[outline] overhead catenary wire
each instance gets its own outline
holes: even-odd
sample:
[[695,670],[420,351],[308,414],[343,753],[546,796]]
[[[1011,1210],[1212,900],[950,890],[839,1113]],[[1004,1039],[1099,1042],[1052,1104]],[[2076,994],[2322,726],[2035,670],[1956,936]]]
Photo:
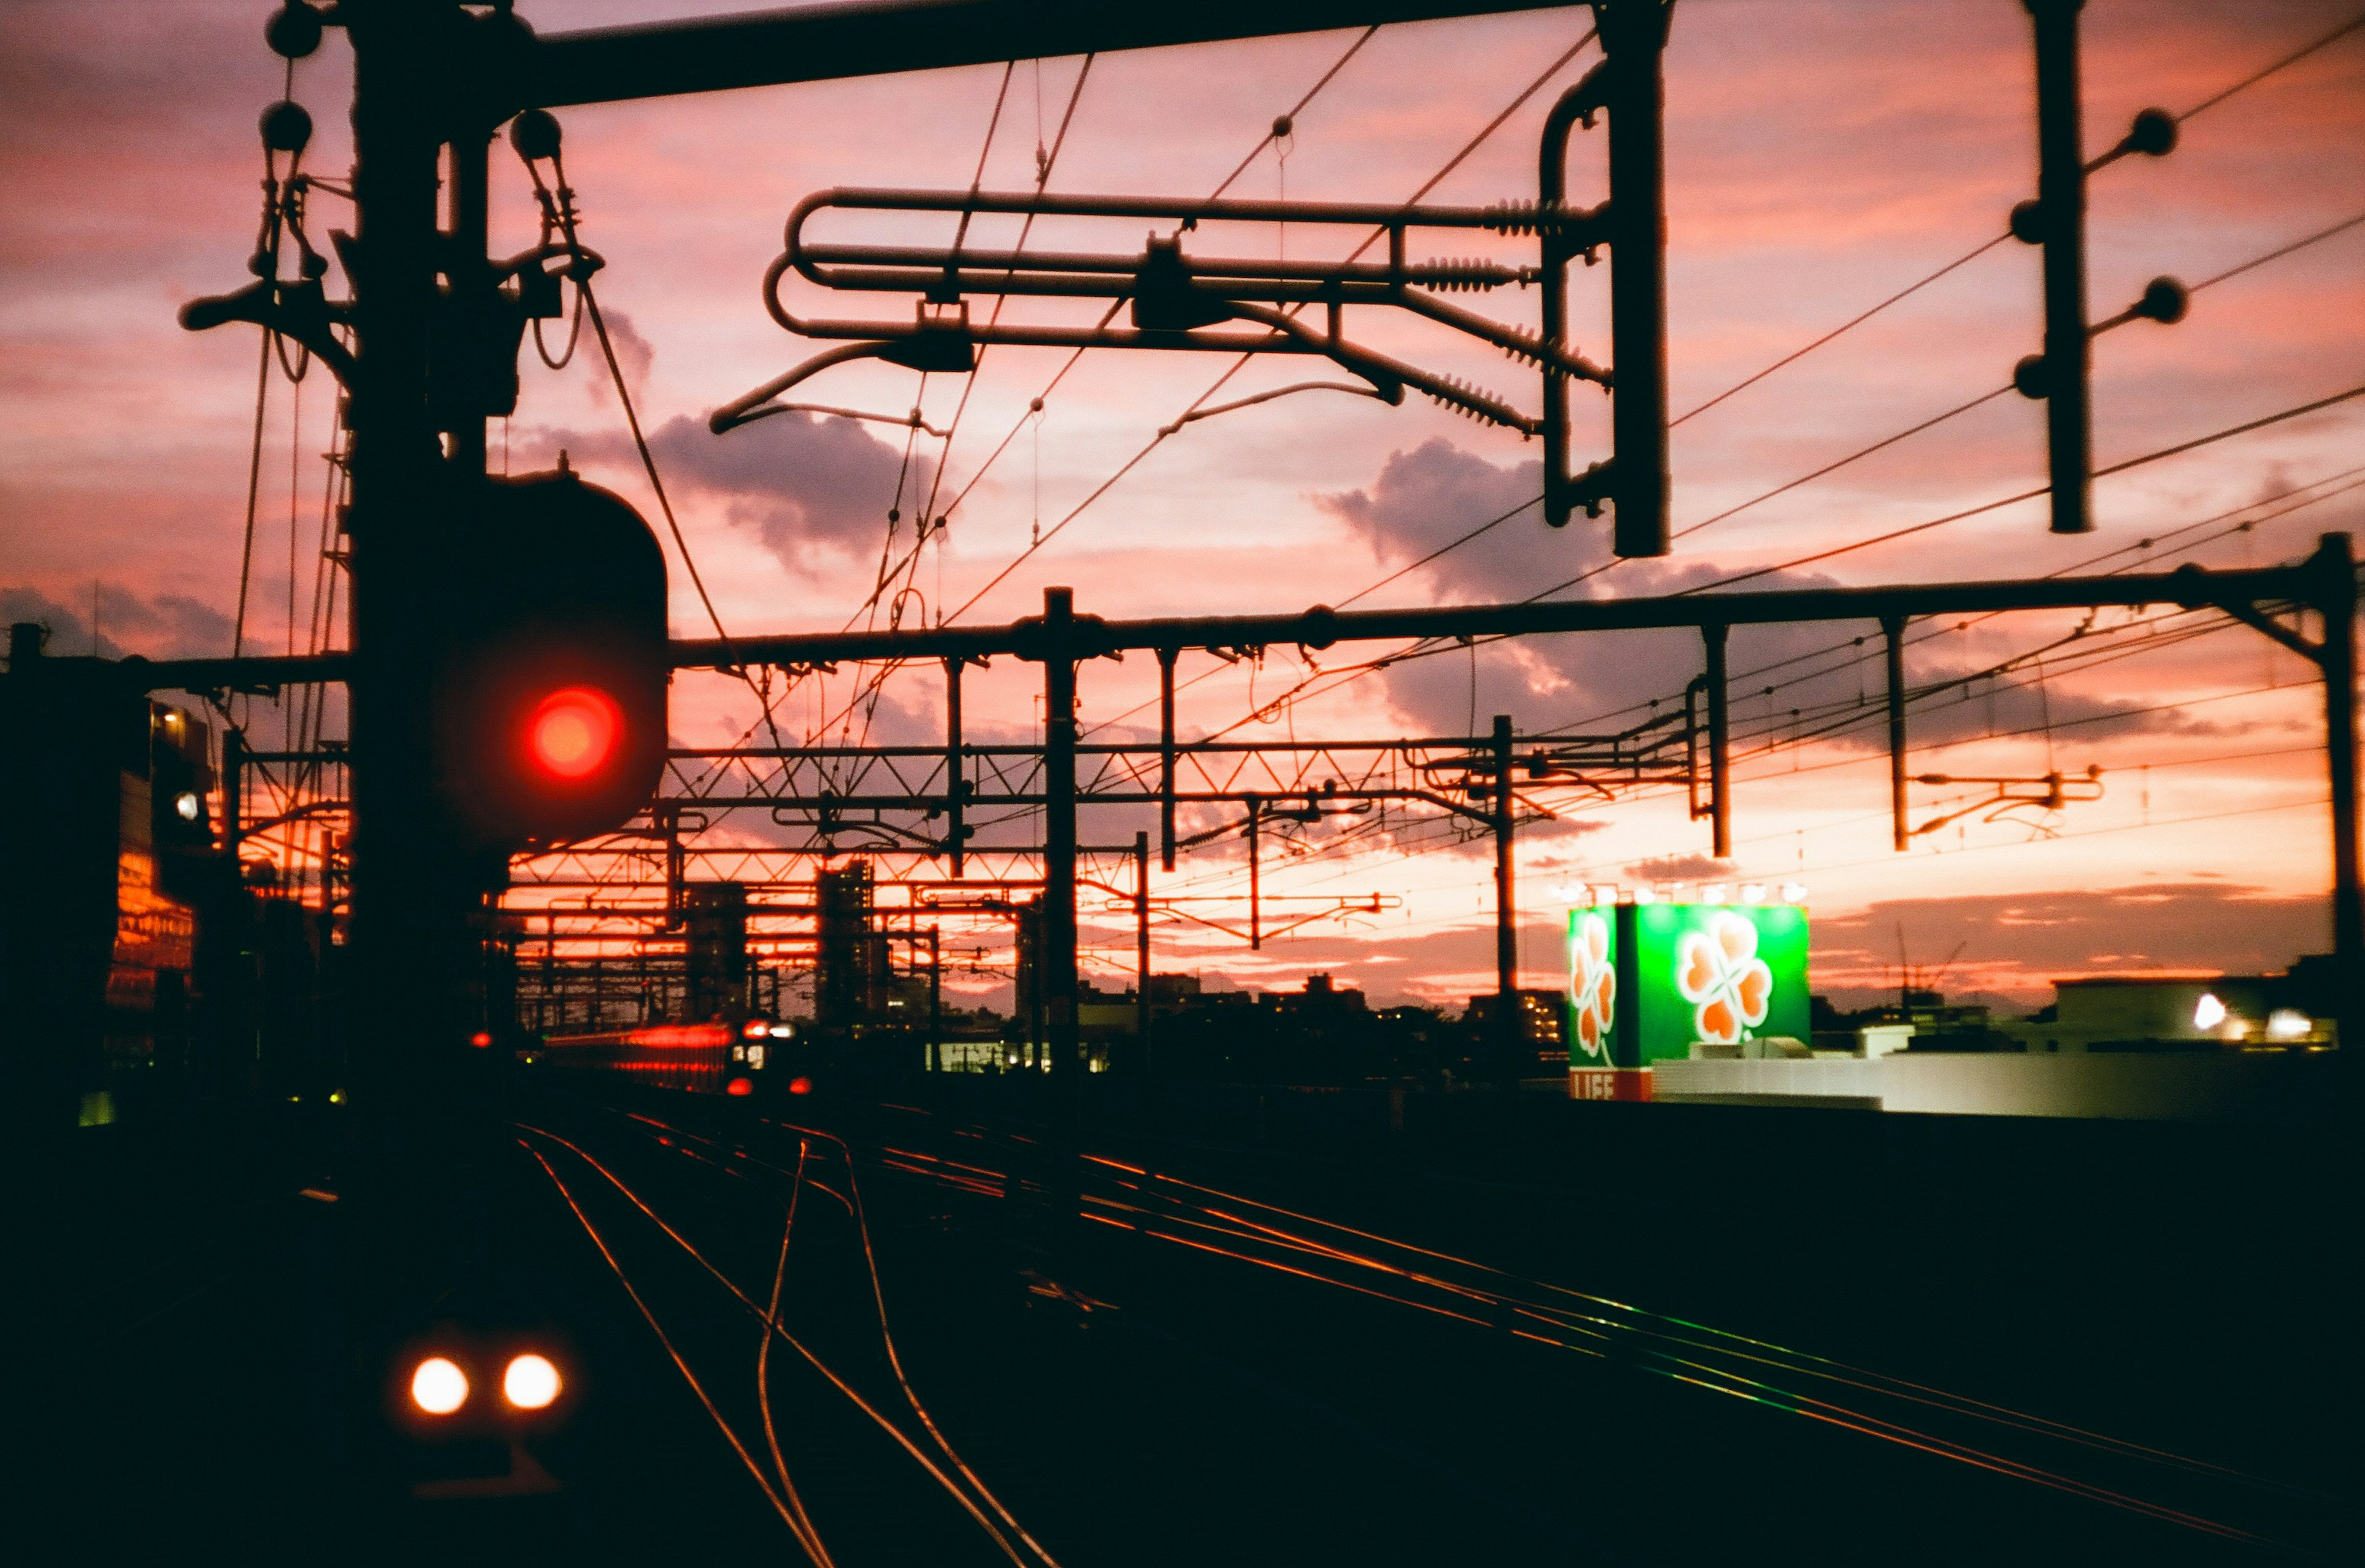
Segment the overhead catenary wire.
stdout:
[[[1756,568],[1679,591],[1688,594],[1706,594],[1735,584],[1795,569],[1912,535],[2048,494],[2051,487],[2040,487],[2013,496],[2003,498],[1938,518],[1767,566]],[[2109,476],[2343,403],[2365,394],[2365,383],[2326,397],[2094,470],[2093,478]]]
[[[1437,819],[1414,818],[1410,837],[1401,826],[1396,832],[1386,834],[1393,847],[1399,853],[1419,853],[1423,840],[1433,841],[1441,847],[1464,836],[1458,823],[1441,823]],[[2172,532],[2180,532],[2203,527],[2247,510],[2332,484],[2337,480],[2351,479],[2356,469],[2296,487],[2278,496],[2234,509]],[[1989,671],[1973,671],[1966,674],[1956,674],[1908,694],[1909,702],[1918,704],[1936,695],[1961,686],[1967,690],[1969,685],[1988,677]],[[2132,646],[2119,649],[2103,649],[2097,643],[2092,651],[2102,655],[2097,662],[2107,662],[2111,659],[2157,652],[2175,644],[2176,637],[2147,636],[2146,640]],[[1333,853],[1347,847],[1356,841],[1373,835],[1373,830],[1384,825],[1367,819],[1317,846],[1319,853]],[[2115,709],[2091,717],[2060,722],[2050,726],[2055,729],[2077,728],[2090,723],[2105,723],[2140,717],[2153,709]],[[2322,493],[2301,500],[2257,521],[2268,521],[2331,498],[2359,487],[2354,482],[2341,484]],[[1835,704],[1838,710],[1855,709],[1844,723],[1836,726],[1828,733],[1835,734],[1855,724],[1874,722],[1879,716],[1877,708],[1866,710],[1856,704]],[[2179,635],[2184,638],[2198,635],[2209,635],[2235,630],[2239,623],[2228,617],[2217,619],[2212,623]],[[2090,643],[2120,633],[2131,633],[2147,629],[2147,622],[2132,622],[2123,627],[2084,633],[2083,639]],[[1642,710],[1639,703],[1628,709],[1604,713],[1576,722],[1564,729],[1588,726]],[[1825,649],[1743,673],[1738,678],[1743,678],[1831,652]],[[1745,766],[1753,757],[1777,750],[1783,743],[1777,740],[1761,749],[1745,751],[1736,761],[1736,767]],[[2206,698],[2189,698],[2158,706],[2158,711],[2186,708],[2217,699]],[[1934,749],[1945,749],[1945,745],[1956,744],[1978,744],[1982,741],[2007,737],[2023,732],[2006,731],[1993,735],[1958,743],[1944,743]],[[1864,758],[1846,758],[1840,761],[1815,765],[1815,769],[1858,765]],[[1612,804],[1621,804],[1650,798],[1657,792],[1646,790]],[[1799,679],[1821,678],[1837,672],[1832,668],[1811,672]],[[1237,870],[1227,869],[1211,874],[1218,880],[1238,878]],[[1995,667],[2001,671],[2031,655],[2020,655]],[[2202,611],[2176,611],[2162,619],[2174,619],[2182,615],[2212,613]],[[2076,660],[2065,666],[2057,661],[2056,669],[2082,667]],[[1775,721],[1769,732],[1778,737],[1781,728],[1780,722]],[[1736,738],[1746,744],[1751,736],[1745,732]],[[2184,548],[2196,547],[2208,541],[2193,541]],[[1356,875],[1351,865],[1339,875]],[[2257,692],[2245,692],[2233,695],[2254,696]],[[2210,538],[2225,537],[2222,532]],[[2260,693],[2273,689],[2259,688]],[[1792,745],[1800,744],[1794,738]]]
[[[1452,173],[1530,99],[1582,51],[1596,35],[1589,29],[1545,69],[1407,200],[1407,207],[1419,201]],[[955,619],[974,606],[1149,455],[1168,437],[1157,433],[1114,474],[969,599],[948,620]],[[1199,408],[1225,386],[1253,356],[1244,353],[1185,407],[1184,415]],[[1354,261],[1386,231],[1378,229],[1346,258]],[[1293,307],[1293,315],[1305,308]]]
[[[938,624],[946,624],[971,608],[1021,566],[1047,542],[1139,464],[1164,439],[1167,431],[1177,427],[1213,396],[1248,362],[1245,354],[1184,409],[1183,414],[1169,427],[1162,427],[1160,433],[1046,533],[1038,528],[1023,552],[981,588],[949,615],[938,605]],[[943,509],[944,517],[954,512],[1038,411],[1043,402],[1082,359],[1087,349],[1081,347],[1073,350],[1043,388],[1030,402],[1028,412],[1021,417],[976,472],[970,476],[951,502]],[[1590,31],[1518,99],[1410,199],[1416,201],[1447,175],[1544,82],[1570,60],[1593,36]],[[1304,111],[1362,48],[1377,28],[1373,28],[1361,34],[1289,111],[1288,119]],[[1275,137],[1269,129],[1241,164],[1216,188],[1217,195],[1229,186]],[[896,667],[891,661],[878,671],[866,690],[850,700],[858,702]],[[1099,324],[1104,325],[1123,308],[1123,300],[1113,301]],[[1354,253],[1369,247],[1369,241]]]
[[2361,13],[2294,51],[2281,58],[2175,116],[2180,123],[2187,122],[2335,42],[2365,26],[2365,13]]
[[[2000,388],[1932,419],[1862,448],[1797,480],[1790,481],[1725,511],[1678,531],[1676,538],[1685,538],[1763,501],[1770,499],[1813,478],[1821,477],[1872,454],[1912,434],[1916,434],[1984,404],[2009,388]],[[1431,644],[1425,639],[1395,655],[1344,669],[1322,672],[1303,681],[1261,709],[1216,734],[1226,734],[1256,718],[1260,712],[1270,711],[1274,703],[1295,702],[1306,695],[1306,689],[1325,677],[1335,678],[1320,695],[1351,683],[1378,668],[1384,668],[1406,657],[1425,656]],[[2254,267],[2288,256],[2345,231],[2365,220],[2363,213],[2280,247],[2197,284],[2188,292],[2196,294],[2204,289],[2250,271]],[[1541,500],[1541,494],[1527,503],[1489,520],[1407,567],[1399,569],[1343,602],[1350,603],[1391,582],[1491,531]],[[1608,573],[1625,564],[1624,558],[1615,557],[1530,596],[1526,603],[1552,597]],[[2098,476],[2172,454],[2164,451],[2105,470],[2097,471]],[[1979,510],[1988,510],[2049,493],[2042,488]],[[1904,532],[1916,532],[1978,514],[1975,510],[1919,526]],[[1218,672],[1212,669],[1194,678],[1183,685],[1194,685]],[[1119,722],[1150,704],[1144,702],[1108,722]],[[2191,444],[2198,445],[2240,431],[2224,431]],[[1852,549],[1885,541],[1878,539],[1846,547]],[[1725,582],[1743,580],[1736,578],[1725,578]],[[2190,445],[2173,450],[2190,450]],[[1903,532],[1888,537],[1903,537]],[[2306,408],[2296,412],[2313,411]],[[1704,587],[1723,586],[1714,583]],[[2281,417],[2295,417],[2290,413]]]

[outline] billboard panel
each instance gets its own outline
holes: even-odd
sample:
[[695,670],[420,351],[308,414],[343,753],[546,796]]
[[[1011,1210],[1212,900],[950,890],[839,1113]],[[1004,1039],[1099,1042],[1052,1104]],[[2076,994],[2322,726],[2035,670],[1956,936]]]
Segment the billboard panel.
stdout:
[[1786,904],[1632,903],[1575,909],[1569,928],[1572,1068],[1645,1067],[1657,1060],[1687,1058],[1694,1041],[1728,1045],[1768,1035],[1809,1038],[1808,921],[1804,908]]

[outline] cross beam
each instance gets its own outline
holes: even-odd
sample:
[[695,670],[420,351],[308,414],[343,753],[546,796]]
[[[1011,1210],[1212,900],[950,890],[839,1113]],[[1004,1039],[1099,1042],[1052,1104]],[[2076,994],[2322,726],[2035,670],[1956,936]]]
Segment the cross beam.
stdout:
[[1557,0],[1196,0],[1188,5],[1124,6],[1099,0],[844,0],[786,10],[558,33],[540,37],[524,55],[521,106],[552,107],[1126,50],[1229,40],[1363,26],[1567,7]]

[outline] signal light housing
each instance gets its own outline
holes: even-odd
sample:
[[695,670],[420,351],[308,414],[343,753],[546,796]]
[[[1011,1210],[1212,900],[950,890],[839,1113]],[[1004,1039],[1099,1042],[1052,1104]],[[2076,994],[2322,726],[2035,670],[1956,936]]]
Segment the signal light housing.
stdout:
[[579,837],[614,829],[648,803],[661,777],[667,743],[667,641],[666,570],[657,539],[632,506],[562,467],[555,473],[465,482],[454,543],[461,560],[447,590],[443,662],[437,679],[437,771],[440,787],[458,823],[488,849]]

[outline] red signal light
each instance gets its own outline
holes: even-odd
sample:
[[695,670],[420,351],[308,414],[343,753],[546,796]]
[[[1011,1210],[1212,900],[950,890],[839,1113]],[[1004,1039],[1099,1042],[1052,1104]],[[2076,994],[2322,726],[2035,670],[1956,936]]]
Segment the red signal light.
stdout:
[[469,1042],[472,1047],[481,1049],[490,1047],[493,1043],[493,1036],[489,1032],[478,1031],[471,1036]]
[[532,711],[528,729],[529,750],[537,766],[556,778],[568,780],[584,779],[599,772],[615,754],[624,722],[620,705],[610,694],[591,686],[565,687],[544,697]]

